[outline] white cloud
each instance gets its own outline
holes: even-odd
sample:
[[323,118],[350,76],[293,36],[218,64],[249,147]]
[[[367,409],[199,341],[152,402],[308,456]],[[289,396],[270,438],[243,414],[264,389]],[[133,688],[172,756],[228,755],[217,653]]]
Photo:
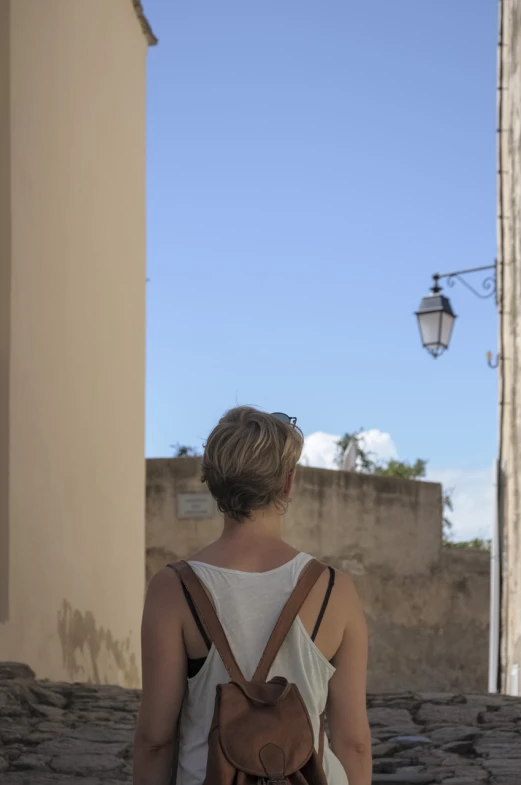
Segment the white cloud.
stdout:
[[320,432],[316,432],[305,438],[304,447],[300,463],[305,466],[329,469],[338,469],[335,460],[338,450],[337,446],[340,436]]
[[[305,442],[301,460],[301,465],[337,470],[336,458],[338,453],[337,443],[340,439],[340,435],[334,435],[321,432],[316,432],[305,438]],[[372,459],[378,461],[385,461],[389,459],[398,457],[397,451],[391,436],[387,433],[375,429],[359,433],[359,443],[363,450],[369,453]]]
[[370,458],[376,462],[385,461],[398,458],[398,454],[394,443],[390,434],[374,429],[360,433],[359,442],[362,449],[370,454]]
[[[453,524],[452,536],[455,541],[468,540],[477,537],[488,539],[491,535],[494,513],[494,485],[493,472],[491,468],[472,470],[453,468],[428,469],[427,479],[434,482],[440,482],[447,491],[452,491],[454,510],[448,516]],[[339,468],[336,463],[338,435],[317,432],[306,437],[301,461],[301,465],[335,470]],[[375,429],[360,433],[361,445],[365,451],[369,452],[374,460],[385,461],[391,458],[399,458],[394,442],[389,434]]]

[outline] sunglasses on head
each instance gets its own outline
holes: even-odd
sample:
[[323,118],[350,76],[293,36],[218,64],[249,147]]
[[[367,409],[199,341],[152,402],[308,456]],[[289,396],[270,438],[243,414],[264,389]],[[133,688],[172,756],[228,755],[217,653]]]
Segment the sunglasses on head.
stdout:
[[297,422],[297,417],[291,417],[284,413],[279,412],[275,412],[270,414],[280,421],[286,424],[289,424],[295,427]]

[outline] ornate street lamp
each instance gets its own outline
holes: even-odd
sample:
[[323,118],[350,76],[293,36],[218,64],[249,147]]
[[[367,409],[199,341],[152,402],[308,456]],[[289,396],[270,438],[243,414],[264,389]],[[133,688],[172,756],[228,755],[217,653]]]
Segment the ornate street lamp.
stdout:
[[467,282],[462,276],[483,271],[495,270],[495,264],[451,273],[433,275],[433,284],[430,295],[423,298],[416,314],[418,321],[422,344],[435,359],[448,349],[456,317],[449,299],[443,294],[439,283],[440,279],[447,279],[448,286],[453,287],[458,280],[480,299],[486,299],[494,295],[496,290],[496,282],[495,275],[487,276],[482,284],[483,293],[476,289]]
[[441,289],[438,285],[438,277],[434,276],[435,283],[431,290],[431,294],[424,297],[416,314],[423,346],[436,359],[448,348],[456,317],[452,309],[450,300],[441,293]]

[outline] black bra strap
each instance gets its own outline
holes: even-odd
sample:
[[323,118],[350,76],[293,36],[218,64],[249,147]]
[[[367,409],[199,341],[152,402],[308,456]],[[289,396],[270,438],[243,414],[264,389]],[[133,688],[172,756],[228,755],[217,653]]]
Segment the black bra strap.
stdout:
[[325,613],[330,599],[331,593],[333,589],[335,581],[335,570],[331,567],[329,567],[329,581],[325,596],[312,634],[311,639],[314,643],[320,628]]
[[[315,642],[317,636],[325,614],[335,582],[335,572],[333,568],[329,566],[329,580],[327,590],[314,628],[310,639]],[[181,583],[184,595],[195,623],[208,650],[211,649],[212,644],[206,631],[202,623],[191,596],[183,583]]]
[[[183,582],[181,582],[182,589],[186,600],[193,618],[208,650],[212,649],[211,648],[212,644],[208,635],[202,623],[192,598],[188,591]],[[166,565],[172,569],[173,569],[171,565]]]

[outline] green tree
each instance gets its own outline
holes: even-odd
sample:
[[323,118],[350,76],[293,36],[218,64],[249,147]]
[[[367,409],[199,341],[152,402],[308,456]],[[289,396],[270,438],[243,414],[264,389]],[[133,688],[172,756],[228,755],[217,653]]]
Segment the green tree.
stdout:
[[174,451],[173,458],[195,457],[199,457],[200,454],[195,447],[184,445],[177,443],[170,446]]
[[452,522],[448,516],[446,511],[453,512],[453,499],[452,501],[453,488],[447,491],[443,489],[443,523],[442,536],[443,544],[447,545],[451,543],[451,541],[453,526]]
[[[371,452],[364,449],[361,444],[362,428],[358,432],[345,434],[337,443],[338,450],[337,465],[342,468],[345,455],[354,439],[357,443],[357,460],[361,472],[381,476],[392,477],[409,480],[420,480],[426,478],[427,461],[423,459],[418,459],[413,463],[392,458],[380,463],[374,460]],[[446,512],[453,512],[452,491],[443,490],[443,544],[450,544],[453,525]]]
[[383,464],[375,464],[373,473],[382,476],[388,476],[411,480],[426,478],[426,461],[422,459],[417,459],[413,464],[406,461],[400,461],[392,458]]
[[342,467],[345,455],[352,442],[356,440],[357,446],[358,462],[363,473],[373,473],[375,464],[371,457],[371,453],[362,449],[360,442],[360,436],[362,429],[357,432],[351,434],[347,433],[337,442],[338,452],[336,460],[337,464],[340,468]]
[[491,540],[486,540],[479,538],[475,538],[469,541],[453,542],[450,541],[445,544],[451,547],[461,549],[471,549],[490,552],[491,548]]

